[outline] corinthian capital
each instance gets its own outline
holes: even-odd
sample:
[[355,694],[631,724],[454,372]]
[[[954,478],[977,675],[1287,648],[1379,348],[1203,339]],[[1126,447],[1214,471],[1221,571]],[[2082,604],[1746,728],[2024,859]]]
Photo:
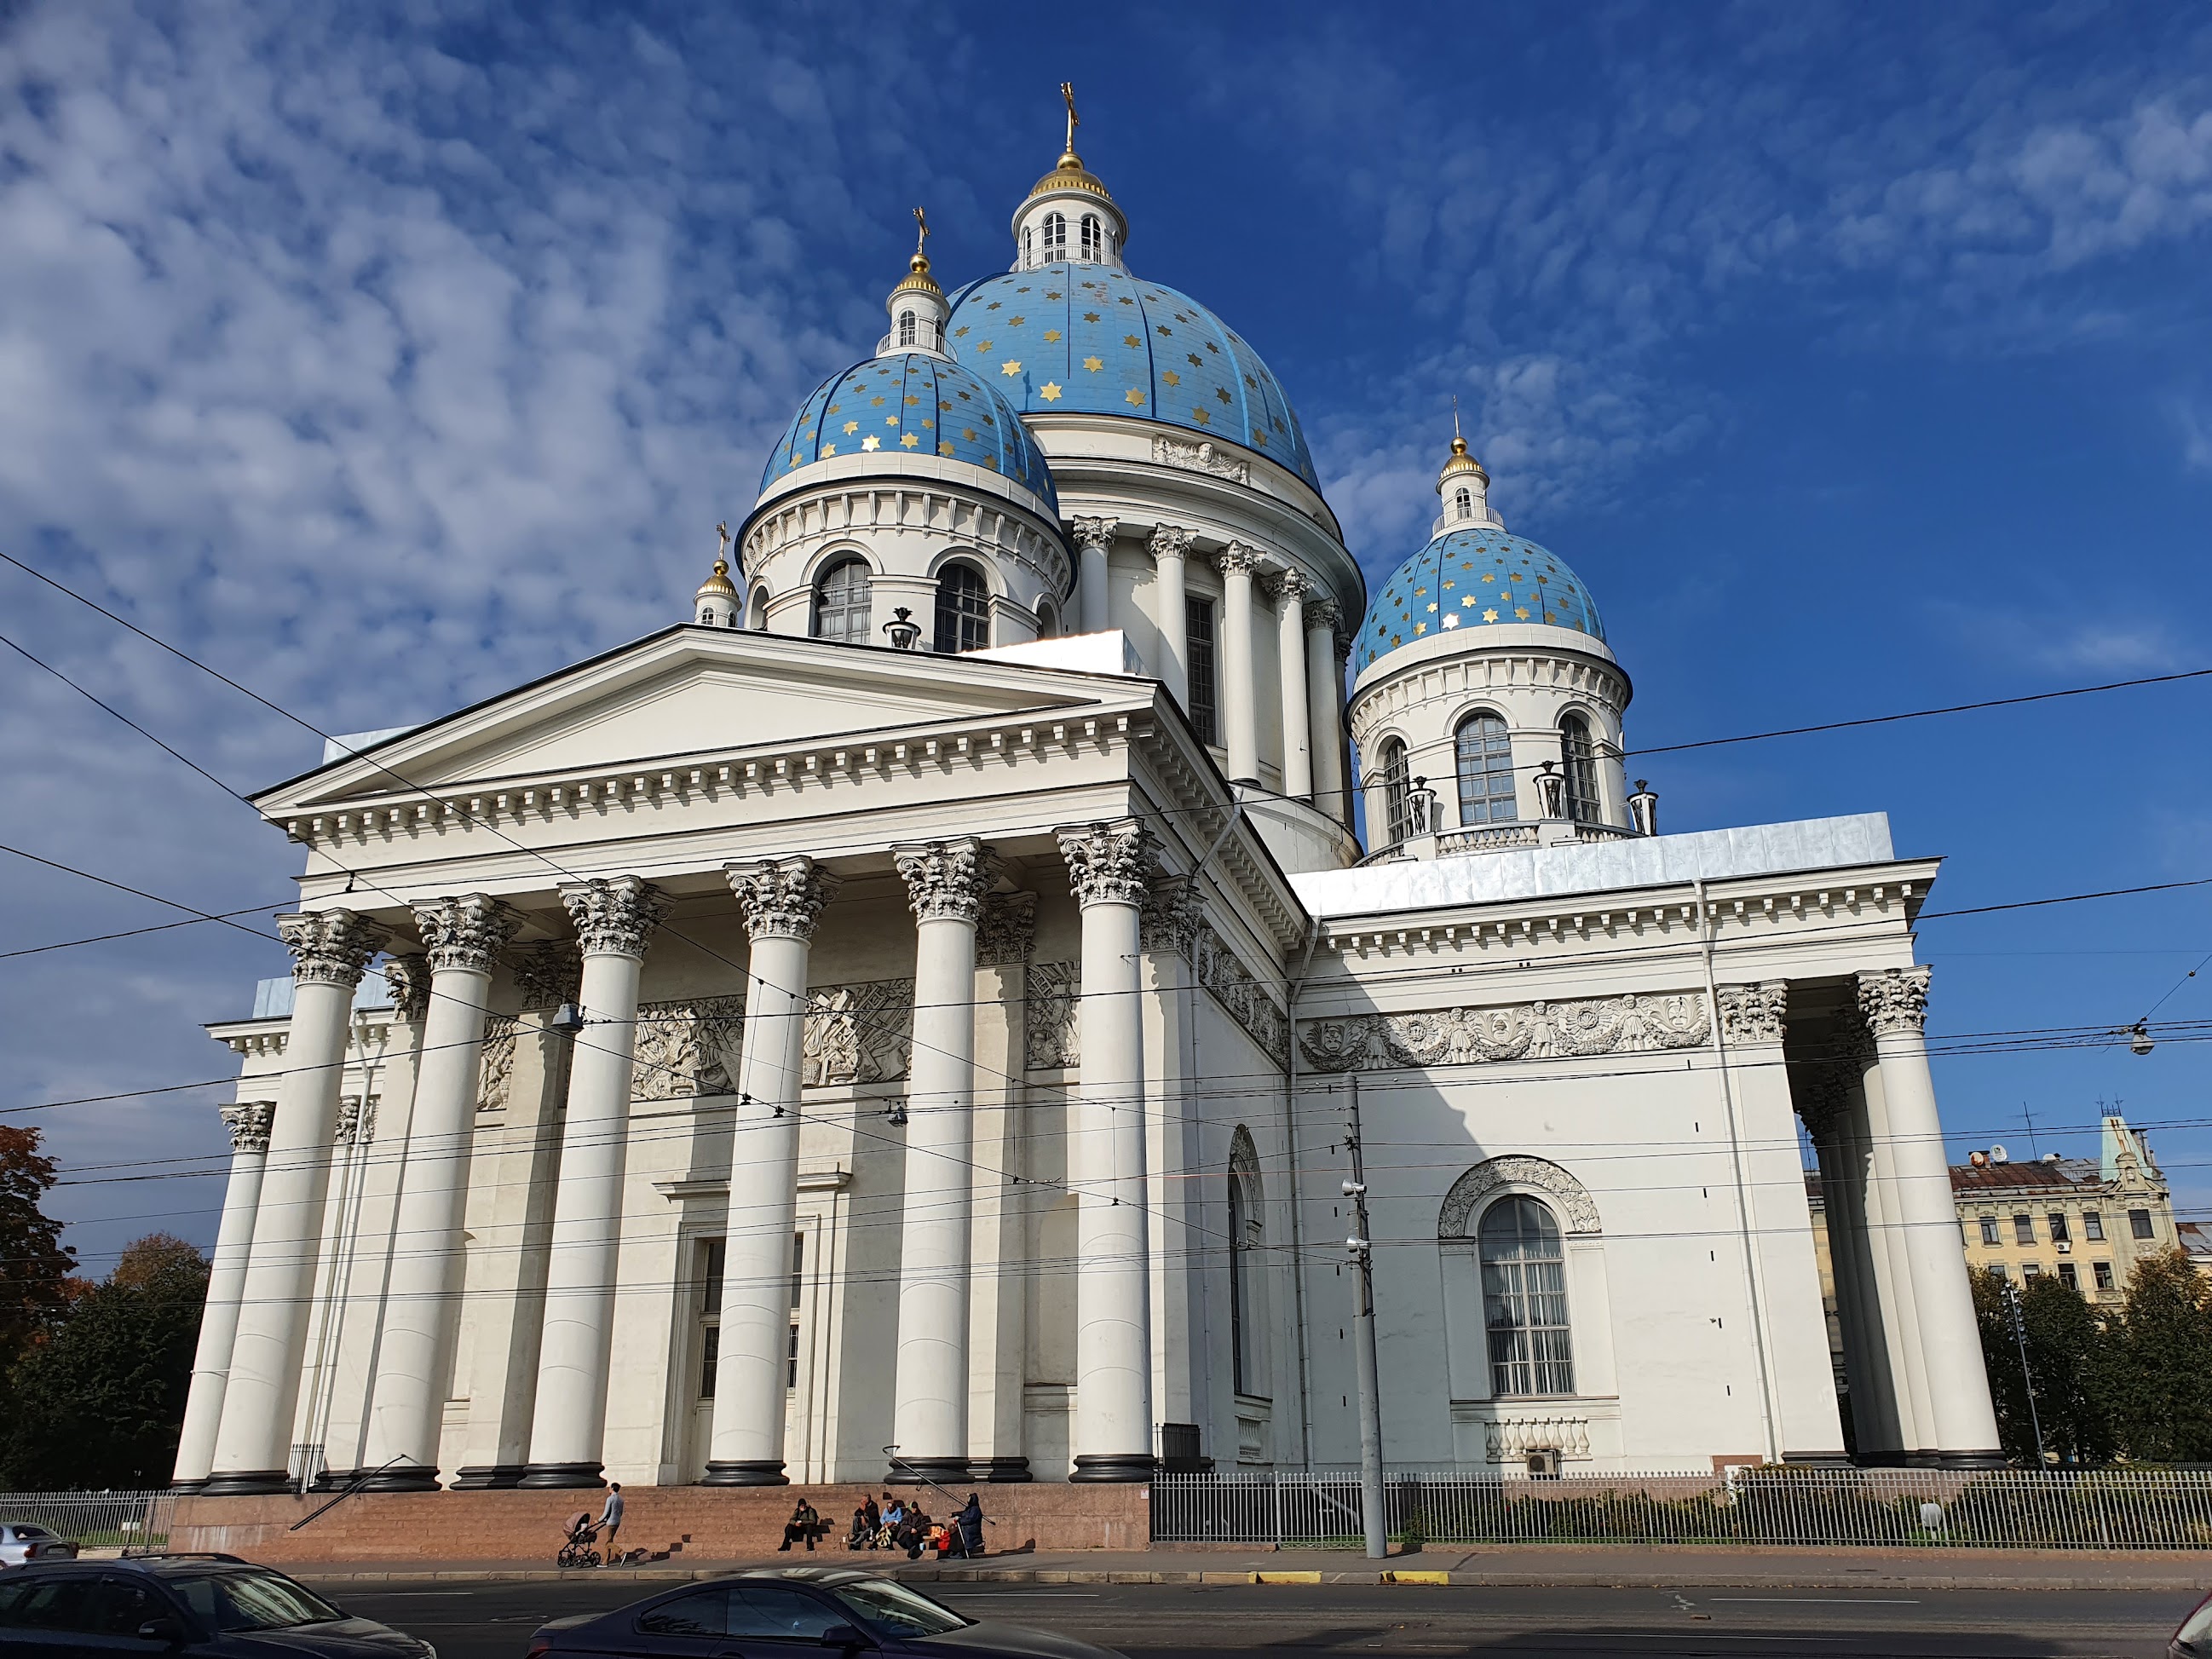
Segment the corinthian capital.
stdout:
[[295,959],[295,982],[330,984],[350,988],[360,981],[368,961],[391,936],[388,929],[347,908],[335,908],[313,913],[283,915],[276,918],[280,936]]
[[1027,890],[989,896],[985,902],[979,926],[977,956],[979,965],[1021,965],[1030,961],[1034,945],[1036,894]]
[[1184,559],[1187,556],[1194,532],[1186,528],[1160,524],[1153,529],[1148,540],[1148,548],[1155,562],[1169,559]]
[[1196,884],[1188,876],[1174,876],[1158,880],[1146,895],[1140,910],[1140,948],[1148,951],[1172,951],[1188,957],[1193,953],[1202,923],[1202,905]]
[[1858,1007],[1875,1038],[1905,1033],[1917,1033],[1923,1029],[1931,969],[1926,965],[1859,974],[1856,976]]
[[1279,605],[1286,611],[1306,605],[1310,597],[1317,590],[1313,580],[1294,568],[1284,571],[1277,580],[1277,597]]
[[890,849],[896,868],[906,883],[917,922],[953,919],[975,923],[981,918],[984,898],[998,876],[999,860],[976,837],[963,837],[947,841],[895,845]]
[[750,940],[784,937],[809,942],[823,910],[840,884],[839,878],[820,866],[811,858],[801,855],[776,860],[762,860],[725,866],[732,890],[739,903]]
[[1717,988],[1724,1042],[1731,1046],[1782,1042],[1785,1037],[1788,995],[1788,981],[1778,980],[1747,984],[1723,985]]
[[1340,617],[1340,608],[1334,599],[1323,598],[1307,600],[1304,619],[1309,631],[1326,629],[1334,633],[1337,630]]
[[508,906],[484,894],[471,894],[421,902],[413,907],[414,917],[434,970],[460,969],[490,975],[503,948],[520,928],[523,918]]
[[429,957],[418,952],[393,957],[384,963],[381,971],[392,1001],[393,1018],[402,1022],[414,1023],[424,1018],[430,993],[431,967]]
[[557,1008],[562,1003],[576,1001],[580,991],[580,959],[576,945],[572,941],[556,939],[541,942],[526,949],[518,956],[514,970],[523,1012]]
[[1134,817],[1062,829],[1054,832],[1068,869],[1072,890],[1081,906],[1108,902],[1139,905],[1147,897],[1157,860],[1157,838]]
[[242,1103],[220,1108],[220,1115],[228,1132],[234,1153],[264,1153],[268,1151],[274,1108],[271,1103]]
[[559,896],[569,916],[582,954],[620,955],[642,958],[650,937],[671,906],[666,896],[638,877],[618,877],[592,879],[559,889]]
[[1073,535],[1079,546],[1101,550],[1107,550],[1118,526],[1118,520],[1102,517],[1077,517],[1073,521]]
[[1250,575],[1257,573],[1265,563],[1265,556],[1259,549],[1241,542],[1231,542],[1216,555],[1216,564],[1224,577],[1235,574]]

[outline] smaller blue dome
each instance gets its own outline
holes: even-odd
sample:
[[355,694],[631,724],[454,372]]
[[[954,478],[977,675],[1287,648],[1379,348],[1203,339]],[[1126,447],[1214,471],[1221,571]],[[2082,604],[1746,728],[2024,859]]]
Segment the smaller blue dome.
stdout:
[[1351,667],[1355,677],[1389,652],[1437,635],[1493,625],[1542,624],[1574,629],[1604,641],[1603,627],[1589,591],[1565,562],[1540,545],[1492,526],[1457,528],[1440,535],[1394,572],[1370,605],[1353,646]]
[[1000,473],[1041,497],[1056,520],[1059,509],[1054,485],[1044,457],[1012,406],[991,386],[957,362],[911,350],[867,359],[828,379],[808,398],[771,452],[760,483],[763,494],[791,473],[819,459],[879,452],[933,455],[966,462]]

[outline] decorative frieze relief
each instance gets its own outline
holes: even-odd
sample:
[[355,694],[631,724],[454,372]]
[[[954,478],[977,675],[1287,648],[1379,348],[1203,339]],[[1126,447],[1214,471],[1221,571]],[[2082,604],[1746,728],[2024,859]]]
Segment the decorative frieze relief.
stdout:
[[234,1154],[267,1152],[274,1109],[273,1103],[241,1103],[220,1108],[219,1114],[229,1136]]
[[976,953],[978,966],[1018,966],[1028,963],[1035,945],[1036,893],[1019,891],[986,897],[978,927]]
[[480,1085],[477,1110],[481,1113],[503,1110],[509,1104],[511,1080],[519,1037],[520,1021],[517,1016],[494,1014],[487,1017],[480,1053]]
[[580,993],[581,961],[580,951],[573,941],[556,939],[535,943],[517,954],[512,969],[523,1012],[552,1010],[578,1001]]
[[1027,975],[1027,1000],[1024,1026],[1025,1068],[1033,1072],[1075,1068],[1080,1062],[1079,1010],[1081,994],[1080,963],[1073,961],[1035,963]]
[[1299,1048],[1315,1071],[1331,1073],[1681,1049],[1705,1043],[1711,1030],[1704,997],[1690,993],[1657,996],[1627,994],[1617,998],[1447,1009],[1407,1014],[1376,1014],[1300,1022]]
[[732,1093],[745,1001],[742,994],[641,1003],[635,1029],[631,1092],[634,1100],[664,1100]]
[[893,1081],[906,1076],[910,1064],[915,980],[902,978],[815,988],[809,993],[802,1047],[804,1083],[811,1085],[846,1085]]
[[1153,460],[1158,463],[1212,474],[1249,486],[1251,479],[1249,463],[1231,457],[1209,441],[1188,442],[1156,435],[1152,443]]

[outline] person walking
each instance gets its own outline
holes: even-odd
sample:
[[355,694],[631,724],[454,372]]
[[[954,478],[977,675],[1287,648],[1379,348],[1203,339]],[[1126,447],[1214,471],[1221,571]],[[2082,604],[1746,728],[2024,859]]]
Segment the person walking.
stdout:
[[953,1542],[951,1553],[963,1558],[981,1558],[985,1553],[983,1535],[984,1518],[977,1495],[971,1492],[965,1504],[954,1517],[951,1528]]
[[599,1523],[604,1531],[605,1553],[604,1559],[606,1565],[615,1565],[621,1559],[616,1541],[623,1521],[624,1504],[620,1483],[611,1483]]

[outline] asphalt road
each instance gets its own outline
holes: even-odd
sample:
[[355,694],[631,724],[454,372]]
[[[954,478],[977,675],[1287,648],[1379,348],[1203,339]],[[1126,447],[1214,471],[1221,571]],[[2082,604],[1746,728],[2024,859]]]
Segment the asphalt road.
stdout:
[[[921,1586],[970,1616],[1036,1626],[1152,1659],[1252,1654],[1285,1648],[1363,1652],[1549,1656],[1829,1659],[1862,1654],[1895,1659],[2022,1659],[2033,1656],[2119,1656],[2125,1659],[2164,1659],[2166,1640],[2195,1597],[2154,1592],[1897,1591],[1887,1594],[1749,1589],[1559,1589],[1354,1585],[1279,1586],[954,1584]],[[535,1625],[545,1618],[613,1608],[674,1587],[584,1581],[331,1585],[340,1605],[431,1641],[443,1659],[520,1659]]]

